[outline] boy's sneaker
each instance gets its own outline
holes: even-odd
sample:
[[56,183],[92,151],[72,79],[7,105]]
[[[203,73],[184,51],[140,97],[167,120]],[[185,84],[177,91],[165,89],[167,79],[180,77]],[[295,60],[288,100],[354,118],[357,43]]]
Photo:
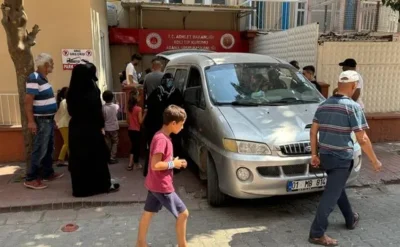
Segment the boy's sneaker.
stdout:
[[116,159],[110,159],[109,164],[117,164],[118,162],[118,160]]
[[48,186],[41,182],[43,181],[39,180],[33,180],[31,181],[26,181],[24,182],[24,186],[31,189],[38,190],[46,189]]
[[57,179],[62,178],[64,175],[64,173],[53,173],[52,175],[42,180],[46,182],[47,181],[53,181]]

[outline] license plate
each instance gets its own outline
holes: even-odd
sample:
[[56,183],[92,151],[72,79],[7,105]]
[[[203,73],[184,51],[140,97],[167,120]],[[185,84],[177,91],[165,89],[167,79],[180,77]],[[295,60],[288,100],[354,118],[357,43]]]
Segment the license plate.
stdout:
[[287,186],[287,192],[291,192],[308,190],[325,187],[327,180],[327,178],[325,177],[324,178],[310,179],[304,180],[288,181]]

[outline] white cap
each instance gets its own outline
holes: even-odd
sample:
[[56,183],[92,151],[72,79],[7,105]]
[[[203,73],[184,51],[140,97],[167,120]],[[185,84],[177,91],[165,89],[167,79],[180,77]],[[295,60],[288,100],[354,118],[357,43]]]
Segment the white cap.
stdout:
[[339,83],[348,83],[355,82],[359,81],[359,76],[358,72],[357,72],[353,70],[347,70],[342,72],[339,77]]

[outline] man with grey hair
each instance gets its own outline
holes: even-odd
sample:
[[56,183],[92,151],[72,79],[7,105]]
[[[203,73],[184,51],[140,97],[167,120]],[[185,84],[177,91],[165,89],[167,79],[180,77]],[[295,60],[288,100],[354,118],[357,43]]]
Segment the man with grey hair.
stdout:
[[[48,74],[52,73],[54,64],[51,56],[45,53],[41,53],[36,57],[35,62],[37,70],[29,75],[27,79],[25,100],[24,105],[28,123],[28,127],[33,135],[33,143],[31,157],[31,164],[26,176],[26,180],[24,184],[27,188],[36,189],[44,189],[48,187],[41,181],[51,181],[62,177],[65,174],[59,174],[54,172],[53,167],[52,157],[54,146],[54,116],[57,110],[57,106],[52,87],[47,78]],[[42,174],[39,173],[41,169]]]

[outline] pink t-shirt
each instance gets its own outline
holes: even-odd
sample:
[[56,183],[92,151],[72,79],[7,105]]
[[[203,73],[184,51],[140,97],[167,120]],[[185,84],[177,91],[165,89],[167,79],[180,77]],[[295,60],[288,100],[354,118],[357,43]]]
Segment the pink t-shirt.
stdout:
[[174,192],[173,179],[173,170],[155,171],[151,169],[151,157],[156,154],[162,154],[162,162],[168,162],[173,160],[173,146],[170,138],[161,132],[157,132],[153,138],[150,147],[150,158],[148,170],[148,173],[146,177],[145,184],[146,188],[150,191],[160,193],[169,193]]
[[132,110],[132,112],[128,112],[129,124],[128,130],[140,131],[139,114],[142,110],[142,108],[138,106],[134,106]]

